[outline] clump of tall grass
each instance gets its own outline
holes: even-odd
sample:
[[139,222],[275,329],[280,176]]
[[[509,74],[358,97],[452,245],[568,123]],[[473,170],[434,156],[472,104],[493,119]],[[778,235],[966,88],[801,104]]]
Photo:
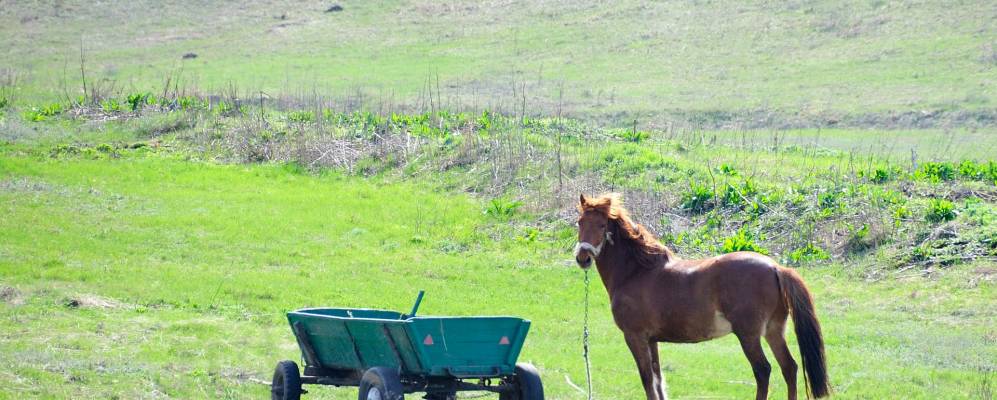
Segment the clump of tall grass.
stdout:
[[506,219],[511,218],[522,205],[523,202],[497,198],[490,201],[484,211],[484,214],[501,219]]

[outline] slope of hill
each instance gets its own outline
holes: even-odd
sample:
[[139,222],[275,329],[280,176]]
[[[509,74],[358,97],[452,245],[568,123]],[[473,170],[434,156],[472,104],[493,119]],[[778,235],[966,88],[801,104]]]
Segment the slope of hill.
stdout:
[[[71,1],[54,3],[8,2],[0,9],[0,46],[7,49],[1,66],[20,77],[27,97],[78,94],[80,46],[85,48],[90,84],[142,90],[161,89],[168,75],[212,93],[231,90],[290,94],[364,92],[381,102],[425,104],[432,90],[442,103],[536,112],[560,110],[578,115],[620,119],[635,115],[711,125],[734,124],[769,127],[844,123],[863,127],[994,125],[997,90],[997,3],[976,1],[944,2],[823,1],[735,2],[720,1],[604,2],[426,1],[344,2],[342,11],[328,12],[328,2],[182,2],[140,1],[106,7]],[[197,58],[182,59],[189,52]]]

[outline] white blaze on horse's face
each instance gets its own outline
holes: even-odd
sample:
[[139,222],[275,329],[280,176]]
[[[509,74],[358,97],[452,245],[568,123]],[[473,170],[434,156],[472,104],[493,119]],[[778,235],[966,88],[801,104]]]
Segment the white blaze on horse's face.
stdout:
[[608,226],[608,217],[599,212],[589,211],[584,213],[578,220],[579,238],[574,250],[574,254],[576,261],[581,268],[586,269],[590,267],[594,258],[598,257],[607,243],[612,244],[611,233],[607,230]]

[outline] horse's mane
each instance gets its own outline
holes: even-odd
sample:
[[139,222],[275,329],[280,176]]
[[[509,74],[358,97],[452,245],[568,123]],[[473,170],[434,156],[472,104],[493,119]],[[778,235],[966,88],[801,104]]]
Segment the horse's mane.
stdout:
[[592,210],[604,213],[615,226],[619,236],[612,238],[627,248],[641,266],[647,268],[659,268],[667,264],[671,261],[677,259],[673,252],[664,245],[645,227],[634,222],[629,215],[628,211],[623,207],[622,199],[618,193],[609,193],[593,199],[582,196],[578,208],[580,212]]

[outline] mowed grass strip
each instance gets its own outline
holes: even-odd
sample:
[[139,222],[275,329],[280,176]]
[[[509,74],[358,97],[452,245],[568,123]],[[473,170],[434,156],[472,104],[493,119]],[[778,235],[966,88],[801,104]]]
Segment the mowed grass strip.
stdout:
[[[522,359],[539,365],[550,399],[585,398],[565,382],[585,382],[580,350],[582,279],[562,243],[515,240],[525,215],[501,220],[484,214],[485,204],[461,194],[441,193],[419,182],[388,183],[379,178],[361,179],[330,172],[310,176],[280,165],[228,166],[183,161],[151,155],[113,160],[47,159],[5,156],[0,159],[0,351],[2,398],[255,398],[266,397],[271,369],[279,359],[298,359],[298,350],[282,316],[285,311],[306,306],[373,307],[406,310],[419,288],[429,291],[422,312],[441,315],[518,315],[534,322]],[[827,339],[832,381],[840,398],[963,398],[979,395],[997,356],[992,266],[964,265],[939,274],[871,282],[858,281],[847,266],[803,270],[814,290]],[[695,345],[662,345],[663,365],[673,398],[746,398],[753,392],[751,372],[733,336]],[[599,398],[639,398],[642,394],[633,363],[611,319],[604,290],[597,282],[592,288],[593,368]],[[356,393],[348,389],[318,389],[309,398],[353,399]],[[786,386],[774,372],[772,394],[781,399]]]

